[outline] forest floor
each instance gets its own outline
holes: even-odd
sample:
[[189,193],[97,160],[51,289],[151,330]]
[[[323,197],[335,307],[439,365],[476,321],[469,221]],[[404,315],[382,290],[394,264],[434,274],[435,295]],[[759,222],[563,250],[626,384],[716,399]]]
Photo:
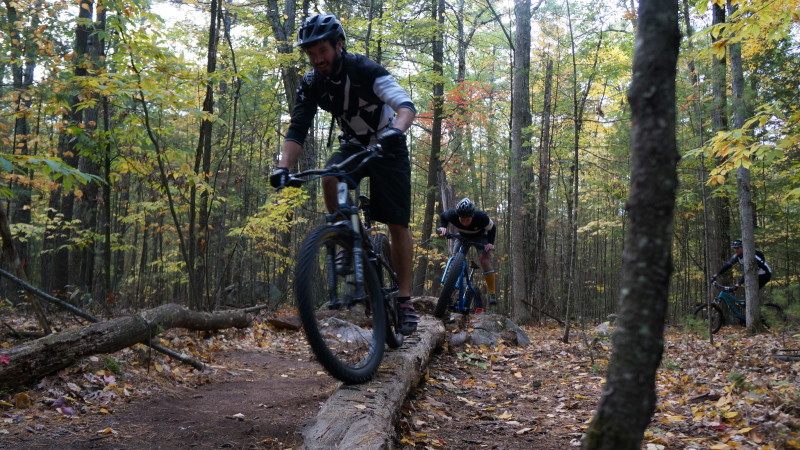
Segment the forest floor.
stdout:
[[[207,369],[201,372],[140,346],[108,355],[95,355],[24,390],[0,393],[0,448],[247,448],[296,449],[302,441],[297,433],[304,420],[314,416],[339,383],[322,371],[310,354],[302,333],[276,330],[260,317],[251,328],[204,335],[177,330],[166,331],[160,343],[207,362]],[[599,399],[612,346],[608,335],[597,329],[574,332],[568,344],[561,341],[563,330],[550,326],[524,328],[532,342],[527,347],[445,348],[434,357],[427,373],[406,401],[396,431],[395,447],[411,449],[458,448],[522,449],[559,449],[579,446]],[[800,333],[746,336],[743,328],[728,326],[715,336],[714,346],[700,334],[676,328],[667,329],[664,355],[657,379],[658,405],[641,447],[648,449],[800,448],[800,362],[780,361],[773,356],[800,347]],[[6,335],[0,335],[0,347],[17,343]]]

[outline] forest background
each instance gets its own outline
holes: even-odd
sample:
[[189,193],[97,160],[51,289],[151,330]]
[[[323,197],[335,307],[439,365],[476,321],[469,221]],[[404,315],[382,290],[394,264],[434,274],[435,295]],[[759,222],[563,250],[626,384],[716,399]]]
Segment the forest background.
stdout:
[[[178,301],[202,311],[268,299],[273,308],[290,302],[295,251],[308,231],[324,219],[318,189],[273,191],[266,180],[277,160],[299,76],[309,69],[304,55],[292,47],[301,18],[320,10],[338,15],[345,27],[348,51],[364,54],[387,67],[414,99],[419,115],[408,136],[412,160],[412,228],[415,244],[414,295],[437,295],[447,242],[431,237],[437,213],[462,197],[471,197],[499,226],[495,262],[502,310],[521,323],[568,316],[597,323],[614,312],[619,294],[630,174],[630,109],[627,100],[637,16],[634,1],[540,1],[526,13],[510,2],[428,0],[308,2],[285,1],[153,3],[139,0],[77,1],[5,0],[1,8],[0,96],[0,177],[1,218],[16,247],[4,247],[5,263],[42,290],[53,292],[82,307],[110,314]],[[677,128],[680,184],[676,201],[668,322],[678,322],[708,296],[708,278],[731,254],[730,241],[741,236],[735,175],[740,167],[750,170],[756,245],[765,253],[775,275],[763,294],[789,308],[798,304],[800,189],[800,112],[796,94],[800,89],[800,6],[796,0],[722,2],[680,2],[682,42],[677,79]],[[299,167],[321,167],[336,133],[328,114],[320,112]],[[743,127],[734,128],[728,56],[732,45],[741,45],[747,119]],[[5,304],[17,303],[15,288],[2,281]],[[527,57],[514,51],[521,43],[531,46]]]

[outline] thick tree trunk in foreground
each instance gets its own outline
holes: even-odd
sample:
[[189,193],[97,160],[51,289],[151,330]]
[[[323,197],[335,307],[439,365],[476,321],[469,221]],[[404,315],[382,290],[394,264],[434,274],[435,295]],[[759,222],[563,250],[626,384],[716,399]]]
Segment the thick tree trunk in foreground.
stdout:
[[59,333],[50,335],[0,353],[0,386],[4,389],[32,383],[42,377],[70,366],[80,358],[95,354],[114,352],[138,343],[146,343],[165,330],[178,327],[193,330],[213,330],[233,327],[242,328],[249,326],[251,319],[242,311],[213,314],[192,311],[175,304],[166,304],[134,316],[124,317],[79,328],[72,328]]
[[613,337],[614,348],[600,404],[588,431],[584,444],[585,449],[638,449],[656,405],[655,376],[663,351],[663,333],[672,264],[671,249],[674,218],[675,193],[678,185],[676,166],[679,159],[676,140],[675,80],[679,41],[677,0],[641,0],[639,8],[639,27],[636,39],[632,82],[628,95],[632,113],[632,169],[630,194],[627,204],[630,220],[623,257],[623,273],[618,327]]

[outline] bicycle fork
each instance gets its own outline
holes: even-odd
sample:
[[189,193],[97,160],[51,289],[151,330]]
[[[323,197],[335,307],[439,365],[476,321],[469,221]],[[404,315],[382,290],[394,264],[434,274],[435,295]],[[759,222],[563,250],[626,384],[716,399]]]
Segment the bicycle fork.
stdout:
[[351,223],[350,229],[353,246],[352,250],[355,287],[354,299],[359,300],[365,298],[366,295],[364,287],[364,271],[362,255],[363,251],[362,242],[360,238],[360,223],[356,205],[350,205],[349,198],[348,186],[346,182],[340,180],[337,185],[337,198],[339,205],[341,211],[346,211],[349,215]]
[[448,261],[442,276],[440,283],[444,283],[445,278],[451,269],[454,270],[459,270],[460,274],[456,281],[455,288],[458,292],[458,301],[453,307],[459,312],[463,312],[467,309],[465,304],[466,300],[465,292],[466,288],[464,273],[466,261],[463,262],[461,267],[451,267],[454,258],[451,257]]

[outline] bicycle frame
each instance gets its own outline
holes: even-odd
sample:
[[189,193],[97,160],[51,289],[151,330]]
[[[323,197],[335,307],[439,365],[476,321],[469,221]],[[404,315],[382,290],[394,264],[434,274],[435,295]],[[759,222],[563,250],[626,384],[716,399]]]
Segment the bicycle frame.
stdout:
[[745,299],[740,299],[734,296],[728,292],[721,290],[715,298],[715,303],[719,304],[724,303],[727,307],[727,309],[731,311],[737,319],[743,322],[746,320],[744,315],[739,311],[745,307],[746,303]]
[[[326,215],[326,222],[330,225],[345,226],[353,235],[353,257],[356,298],[364,297],[364,271],[362,257],[365,251],[369,252],[370,260],[376,261],[377,257],[372,250],[366,231],[371,227],[371,221],[369,217],[365,217],[366,226],[362,222],[359,212],[360,206],[354,203],[349,195],[351,190],[355,191],[355,196],[361,203],[366,197],[360,196],[360,185],[350,178],[349,174],[356,171],[365,165],[373,158],[378,158],[382,157],[380,145],[366,147],[360,151],[355,153],[340,163],[321,169],[312,169],[290,175],[288,186],[297,187],[313,179],[329,176],[338,177],[337,190],[338,211]],[[348,171],[344,169],[355,159],[363,158],[356,167]],[[328,276],[331,281],[335,275],[329,272]],[[328,305],[332,307],[339,307],[343,305]],[[342,217],[346,220],[335,220]],[[307,179],[303,177],[312,177]]]
[[[467,256],[471,247],[481,249],[485,246],[481,243],[468,240],[460,234],[452,235],[448,233],[445,237],[450,237],[458,239],[460,244],[454,255],[449,258],[442,276],[440,283],[444,284],[447,273],[450,269],[456,254],[460,253],[465,255],[455,287],[458,291],[458,301],[455,306],[456,312],[468,312],[468,307],[469,299],[467,293],[476,291],[472,283],[475,269],[479,267],[474,260],[467,261]],[[473,308],[477,308],[482,307],[482,305],[473,305]],[[476,297],[473,293],[473,297]]]

